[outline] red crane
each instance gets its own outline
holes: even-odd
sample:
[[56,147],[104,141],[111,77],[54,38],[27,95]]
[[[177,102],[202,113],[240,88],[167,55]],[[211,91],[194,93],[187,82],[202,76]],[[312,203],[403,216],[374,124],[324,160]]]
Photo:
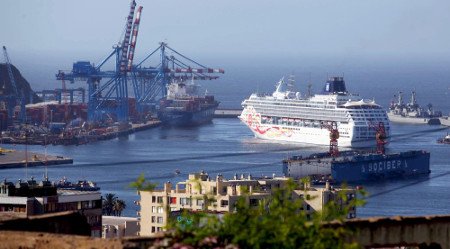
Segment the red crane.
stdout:
[[377,150],[376,150],[378,154],[385,154],[385,144],[387,144],[386,138],[387,139],[385,127],[383,122],[379,122],[378,125],[375,125],[371,123],[370,122],[369,127],[376,131],[376,140]]
[[128,52],[132,28],[134,12],[135,10],[136,4],[135,0],[132,0],[130,6],[130,10],[129,14],[127,18],[127,22],[126,27],[124,39],[121,45],[122,45],[122,53],[120,63],[120,72],[126,74],[127,70],[128,56]]
[[137,11],[135,20],[133,25],[133,29],[129,51],[128,58],[128,63],[127,70],[131,72],[134,55],[135,48],[138,34],[140,21],[140,18],[143,7],[141,6],[139,6]]
[[328,123],[322,123],[322,128],[325,128],[329,130],[330,132],[330,141],[329,150],[330,156],[335,157],[339,156],[338,144],[339,132],[337,127],[337,123],[333,121],[334,122]]

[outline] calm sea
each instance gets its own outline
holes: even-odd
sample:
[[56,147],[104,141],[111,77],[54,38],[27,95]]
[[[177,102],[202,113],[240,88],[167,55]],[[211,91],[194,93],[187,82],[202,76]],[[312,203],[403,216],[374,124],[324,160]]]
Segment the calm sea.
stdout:
[[[230,178],[235,174],[249,173],[255,176],[282,174],[282,159],[292,155],[327,151],[327,147],[314,147],[296,144],[282,144],[264,141],[254,138],[248,129],[236,119],[217,119],[210,124],[195,128],[183,129],[169,129],[161,127],[133,134],[127,137],[80,146],[48,146],[47,151],[51,154],[72,156],[76,162],[72,165],[50,166],[48,170],[51,181],[66,177],[70,180],[88,179],[97,182],[103,194],[114,193],[128,204],[124,215],[135,216],[137,208],[132,202],[139,199],[135,191],[127,187],[142,172],[151,181],[161,183],[168,181],[173,183],[185,180],[188,173],[204,170],[214,177],[219,173]],[[398,125],[394,124],[392,128],[394,135],[388,151],[395,151],[411,149],[426,149],[431,151],[431,175],[426,177],[377,182],[366,184],[365,188],[370,194],[366,206],[358,210],[358,216],[422,215],[429,214],[450,214],[450,192],[446,190],[450,187],[450,146],[435,143],[436,139],[444,134],[444,131],[431,132],[437,127],[428,126]],[[42,167],[26,169],[22,168],[1,170],[0,177],[13,181],[26,178],[26,174],[40,179],[46,170]],[[28,146],[31,151],[44,152],[44,146]],[[24,146],[7,146],[21,150]],[[173,174],[177,169],[181,171],[180,175]]]
[[[127,206],[124,215],[135,216],[138,208],[132,203],[140,197],[127,185],[143,172],[150,181],[161,183],[168,181],[177,182],[185,180],[188,173],[204,170],[214,177],[219,173],[231,178],[235,173],[249,173],[254,176],[282,174],[281,160],[291,155],[306,154],[326,151],[327,147],[314,147],[295,144],[283,144],[264,141],[254,138],[250,131],[237,119],[215,119],[212,124],[194,128],[177,129],[159,128],[136,133],[129,136],[82,146],[49,146],[47,150],[49,154],[63,155],[73,157],[75,164],[48,167],[50,179],[56,181],[66,176],[71,181],[85,179],[97,182],[103,194],[114,193],[120,198],[126,200]],[[276,81],[284,75],[292,73],[296,74],[298,89],[305,93],[307,82],[312,82],[314,92],[319,92],[328,75],[341,75],[344,71],[348,90],[374,100],[386,107],[397,91],[403,91],[408,101],[410,91],[416,90],[419,104],[424,105],[431,103],[438,109],[446,113],[450,112],[449,94],[450,90],[450,64],[410,63],[406,66],[401,63],[386,62],[373,65],[369,62],[337,65],[332,63],[310,64],[303,62],[294,62],[270,67],[271,61],[259,61],[259,64],[249,64],[245,66],[224,66],[226,73],[219,81],[199,82],[210,93],[214,94],[224,108],[239,108],[241,101],[253,92],[272,92]],[[436,139],[445,135],[446,131],[432,131],[437,128],[433,126],[402,125],[392,124],[393,139],[389,151],[416,149],[425,149],[431,151],[431,176],[380,182],[366,184],[365,188],[370,194],[365,207],[358,209],[358,215],[363,217],[372,216],[449,214],[450,208],[450,146],[437,144]],[[13,181],[24,179],[27,175],[42,178],[45,171],[43,166],[26,170],[22,168],[14,169],[0,170],[0,177]],[[29,146],[29,150],[44,153],[44,146]],[[23,150],[24,146],[3,146]],[[41,87],[50,88],[56,86],[42,83]],[[173,174],[177,169],[181,171],[180,175]]]

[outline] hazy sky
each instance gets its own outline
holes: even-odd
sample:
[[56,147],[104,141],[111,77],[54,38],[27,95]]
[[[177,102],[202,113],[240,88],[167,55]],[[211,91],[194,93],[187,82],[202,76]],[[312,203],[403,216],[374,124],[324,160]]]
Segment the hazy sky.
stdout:
[[[445,72],[450,65],[450,1],[446,0],[312,0],[308,1],[296,0],[224,0],[220,1],[206,0],[137,0],[137,5],[144,6],[136,51],[135,61],[142,59],[157,47],[160,41],[167,41],[170,46],[208,66],[224,68],[227,72],[223,77],[225,82],[243,81],[242,75],[270,71],[273,78],[253,79],[249,84],[264,80],[270,82],[279,78],[281,74],[296,72],[303,77],[312,72],[313,76],[325,77],[329,73],[345,73],[351,77],[355,70],[370,70],[377,72],[376,63],[390,70],[409,64],[414,65],[404,72],[413,72],[423,68],[440,66]],[[0,45],[6,45],[13,62],[35,88],[53,88],[56,82],[54,74],[60,69],[71,69],[73,61],[88,60],[97,64],[112,51],[111,47],[122,38],[130,0],[0,0]]]
[[[157,47],[158,41],[166,41],[173,47],[190,54],[194,53],[203,56],[242,56],[263,55],[272,56],[305,55],[386,56],[450,56],[450,1],[414,0],[373,0],[369,1],[313,0],[308,1],[292,0],[267,1],[263,0],[191,0],[138,0],[136,4],[144,6],[137,48],[138,56]],[[38,56],[63,57],[67,55],[83,57],[102,57],[108,53],[112,45],[118,41],[123,31],[130,0],[103,0],[99,1],[87,0],[1,0],[0,17],[0,42],[16,53]]]

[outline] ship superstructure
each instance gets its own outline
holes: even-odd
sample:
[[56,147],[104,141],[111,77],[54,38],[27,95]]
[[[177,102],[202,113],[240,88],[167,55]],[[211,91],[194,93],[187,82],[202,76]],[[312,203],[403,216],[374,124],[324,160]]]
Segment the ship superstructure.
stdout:
[[372,127],[376,124],[383,123],[388,137],[390,133],[389,121],[385,110],[373,100],[362,99],[357,95],[351,94],[347,91],[343,77],[330,77],[320,94],[304,97],[300,93],[283,89],[286,85],[284,78],[278,82],[275,92],[271,95],[253,94],[241,104],[244,109],[239,117],[252,131],[258,138],[280,141],[296,142],[323,145],[328,145],[330,141],[330,133],[328,127],[331,123],[336,122],[339,135],[338,142],[339,146],[366,147],[375,145],[375,131]]
[[439,117],[443,114],[439,111],[434,111],[432,105],[428,104],[426,109],[421,107],[417,102],[416,96],[416,92],[412,90],[410,102],[405,104],[403,100],[403,93],[399,92],[397,97],[397,101],[393,101],[391,102],[388,114],[390,121],[395,122],[401,123],[424,124],[439,125],[440,123]]

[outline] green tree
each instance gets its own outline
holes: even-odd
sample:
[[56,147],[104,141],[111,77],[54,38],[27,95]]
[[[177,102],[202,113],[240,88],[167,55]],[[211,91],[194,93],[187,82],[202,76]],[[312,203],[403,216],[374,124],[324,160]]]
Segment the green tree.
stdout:
[[122,212],[126,207],[126,205],[125,201],[118,199],[116,199],[113,205],[113,211],[115,216],[121,216]]
[[175,232],[175,240],[181,240],[185,244],[198,248],[223,247],[233,245],[239,248],[314,248],[322,249],[329,248],[360,248],[357,244],[347,242],[346,239],[354,232],[342,227],[335,229],[325,227],[322,222],[336,219],[343,220],[352,206],[362,204],[360,200],[354,198],[350,200],[343,191],[342,195],[343,201],[349,203],[348,207],[331,202],[324,208],[323,212],[315,213],[310,220],[303,210],[303,199],[293,199],[293,191],[299,188],[294,181],[289,181],[285,187],[277,189],[273,192],[272,196],[263,200],[258,207],[249,207],[245,196],[241,197],[236,204],[236,212],[227,214],[221,219],[214,215],[204,213],[196,214],[185,214],[181,222],[172,223],[171,227]]
[[126,207],[126,202],[118,198],[115,194],[111,193],[107,193],[103,198],[102,207],[102,211],[103,215],[111,216],[109,215],[121,216],[121,215],[123,211]]
[[152,183],[146,180],[144,174],[145,173],[141,173],[139,177],[133,182],[129,184],[129,187],[132,188],[136,189],[138,191],[153,191],[157,186],[157,184]]
[[114,204],[117,198],[115,195],[116,194],[108,193],[104,196],[102,203],[102,212],[104,215],[108,215],[108,216],[112,214],[113,212],[113,210]]

